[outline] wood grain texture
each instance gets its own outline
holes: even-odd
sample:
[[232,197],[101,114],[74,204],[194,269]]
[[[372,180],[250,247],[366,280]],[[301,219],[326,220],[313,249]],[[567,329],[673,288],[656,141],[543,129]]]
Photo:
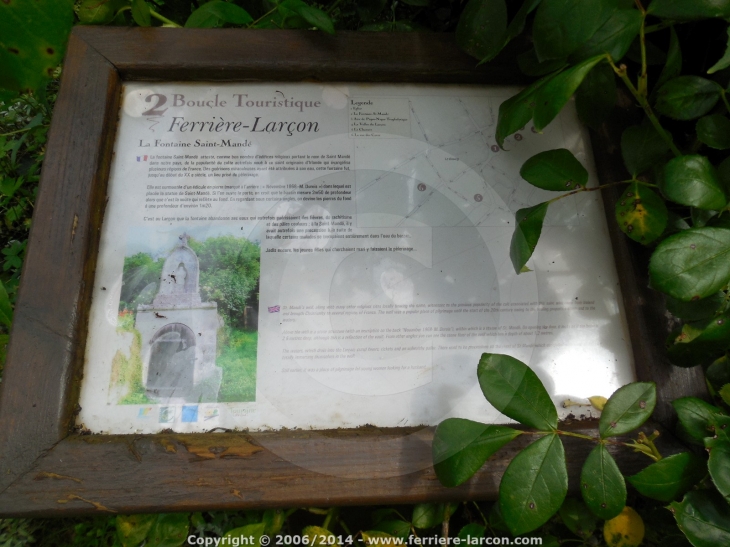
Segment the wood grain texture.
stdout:
[[[175,30],[76,27],[72,33],[44,166],[0,400],[0,514],[51,516],[113,511],[124,513],[310,505],[336,505],[496,498],[501,475],[515,453],[533,438],[527,434],[498,452],[470,482],[454,490],[440,486],[431,466],[431,429],[294,432],[248,435],[237,433],[131,436],[87,436],[70,433],[84,353],[86,326],[122,79],[189,80],[296,80],[522,84],[516,63],[503,60],[481,67],[457,49],[451,35],[342,33],[334,37],[306,31]],[[639,377],[658,381],[659,401],[657,414],[662,424],[671,422],[670,401],[677,396],[700,393],[696,373],[667,367],[660,350],[664,325],[658,296],[646,288],[646,260],[609,220]],[[594,151],[602,182],[622,177],[618,147],[621,119],[594,137]],[[592,443],[566,437],[565,442],[572,488]],[[644,456],[624,451],[618,462],[627,473],[649,463]],[[669,454],[683,449],[668,435],[662,435],[662,452]],[[565,426],[596,436],[595,422]],[[606,210],[613,215],[609,196]]]
[[518,69],[510,49],[492,63],[476,68],[477,61],[459,50],[452,34],[418,33],[340,32],[331,36],[321,32],[297,31],[220,29],[197,29],[107,28],[81,27],[74,31],[115,65],[123,79],[128,80],[295,81],[308,80],[333,81],[359,81],[516,84],[528,81]]
[[[637,379],[641,381],[654,381],[657,385],[657,405],[652,418],[671,431],[675,430],[676,414],[671,405],[672,400],[686,396],[709,398],[702,368],[684,368],[672,365],[666,356],[665,341],[676,324],[665,312],[666,308],[664,295],[649,288],[648,266],[651,249],[630,240],[620,229],[615,220],[615,206],[625,187],[613,187],[603,190],[603,201],[623,298],[628,330],[631,339]],[[620,138],[624,128],[639,121],[636,110],[633,106],[633,99],[627,96],[620,104],[631,105],[624,108],[617,107],[609,121],[596,132],[591,132],[592,145],[598,175],[601,185],[631,178],[624,166],[620,146]]]
[[[182,435],[110,436],[73,436],[56,446],[38,466],[0,496],[0,513],[12,516],[66,516],[102,512],[119,513],[284,507],[413,503],[425,501],[496,499],[502,474],[515,454],[537,438],[530,435],[521,436],[498,452],[468,483],[456,488],[446,488],[440,485],[431,465],[432,428],[394,431],[371,429],[319,432],[297,432],[248,435],[232,433]],[[564,436],[571,491],[577,492],[581,466],[595,443]],[[634,473],[651,462],[647,457],[624,449],[619,462],[624,473]],[[579,433],[596,435],[595,421],[567,427]],[[661,447],[666,456],[682,448],[667,437]]]
[[50,448],[68,434],[76,398],[73,379],[84,351],[89,297],[87,287],[93,275],[104,196],[118,105],[119,78],[112,65],[84,42],[72,35],[64,67],[64,76],[52,122],[21,282],[0,396],[0,492],[4,489]]

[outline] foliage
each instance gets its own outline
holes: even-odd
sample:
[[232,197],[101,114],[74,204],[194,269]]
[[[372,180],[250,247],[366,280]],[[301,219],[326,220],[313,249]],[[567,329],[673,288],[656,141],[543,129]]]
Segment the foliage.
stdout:
[[254,401],[256,393],[257,345],[258,333],[254,331],[239,330],[233,327],[226,326],[219,330],[218,346],[220,353],[216,359],[216,365],[222,368],[223,374],[222,381],[218,397],[218,402],[237,402]]

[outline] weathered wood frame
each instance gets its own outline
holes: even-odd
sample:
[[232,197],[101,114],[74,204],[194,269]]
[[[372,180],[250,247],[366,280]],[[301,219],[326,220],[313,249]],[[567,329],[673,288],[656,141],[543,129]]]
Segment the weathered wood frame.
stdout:
[[[514,454],[530,441],[525,435],[503,449],[468,483],[452,490],[441,486],[429,464],[432,429],[416,430],[364,428],[352,431],[285,432],[251,436],[244,433],[168,434],[137,436],[83,435],[73,429],[83,366],[89,307],[122,85],[125,80],[202,81],[320,81],[515,84],[525,83],[510,55],[480,68],[455,46],[453,36],[427,33],[339,33],[335,36],[303,31],[135,29],[75,27],[70,38],[59,97],[54,112],[0,396],[0,514],[10,516],[74,515],[105,510],[123,513],[288,506],[343,505],[496,498],[501,475]],[[671,399],[686,395],[703,395],[705,387],[701,372],[669,366],[661,349],[667,327],[660,295],[647,290],[646,257],[609,221],[639,379],[656,381],[659,398],[653,426],[668,430],[672,425]],[[618,110],[613,122],[591,136],[601,183],[625,179],[618,144],[621,117],[632,114]],[[572,487],[591,445],[573,437],[564,437]],[[630,472],[648,461],[625,450],[617,458],[622,469]],[[565,426],[595,436],[596,422],[580,422]],[[610,189],[604,195],[608,217],[619,191]],[[665,451],[679,449],[671,435],[663,435]],[[276,453],[296,454],[295,464]]]

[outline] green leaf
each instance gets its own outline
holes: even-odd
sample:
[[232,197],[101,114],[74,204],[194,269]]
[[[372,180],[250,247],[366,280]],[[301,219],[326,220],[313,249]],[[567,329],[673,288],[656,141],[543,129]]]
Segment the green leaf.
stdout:
[[316,547],[332,545],[339,545],[336,536],[330,531],[324,528],[317,526],[305,526],[302,531],[302,536],[307,538],[308,543],[304,544],[312,547]]
[[708,297],[719,291],[730,280],[730,229],[710,227],[688,229],[667,238],[659,244],[650,259],[649,269],[651,284],[653,288],[683,301],[697,300]]
[[537,90],[534,101],[535,105],[533,117],[535,129],[540,132],[553,120],[575,92],[592,68],[606,57],[602,55],[586,60],[552,77],[542,86]]
[[13,308],[11,303],[7,292],[1,280],[0,281],[0,324],[10,327],[12,323],[13,312]]
[[691,321],[695,321],[710,318],[718,311],[725,302],[725,296],[723,292],[719,292],[700,300],[686,302],[678,300],[669,296],[666,299],[666,306],[668,311],[676,317]]
[[665,64],[656,83],[655,88],[658,89],[662,87],[665,83],[679,76],[682,68],[682,54],[678,37],[674,27],[670,27],[670,41]]
[[708,463],[708,469],[713,482],[720,493],[730,502],[730,443],[724,441],[717,443],[711,448]]
[[621,230],[632,239],[643,244],[649,244],[661,236],[665,230],[668,220],[668,211],[663,199],[646,186],[633,181],[628,186],[616,204],[615,211],[616,220]]
[[0,88],[19,92],[34,91],[44,87],[49,80],[54,70],[62,61],[69,33],[74,19],[73,0],[35,0],[33,1],[20,1],[0,2],[0,39],[2,43],[0,50]]
[[487,459],[503,446],[519,435],[520,431],[507,427],[495,425],[488,425],[464,419],[450,418],[440,423],[435,432],[432,447],[433,460],[436,474],[442,484],[449,487],[456,486],[466,481],[478,471]]
[[657,90],[656,101],[656,108],[658,112],[677,120],[689,120],[697,118],[709,112],[715,105],[720,98],[722,89],[718,84],[710,80],[696,76],[686,75],[670,80]]
[[401,520],[384,520],[374,526],[373,530],[382,531],[392,536],[402,538],[404,539],[408,537],[411,530],[411,524]]
[[157,517],[155,514],[141,514],[137,515],[116,515],[116,527],[117,537],[123,547],[137,547],[146,537]]
[[328,34],[335,34],[334,24],[329,16],[324,11],[306,4],[300,0],[285,0],[282,4],[287,6],[296,5],[296,7],[289,8],[297,13],[312,26]]
[[718,547],[722,545],[730,545],[730,505],[718,494],[711,490],[689,491],[681,502],[674,502],[670,504],[669,509],[673,514],[680,529],[686,536],[694,547]]
[[725,18],[730,16],[730,0],[653,0],[649,6],[648,13],[657,17],[675,20],[692,20],[721,17]]
[[414,527],[420,529],[427,529],[435,527],[443,522],[444,510],[444,505],[435,503],[422,503],[414,506],[411,520]]
[[185,513],[168,513],[166,514],[159,514],[151,529],[148,534],[145,547],[177,547],[183,544],[187,538],[189,527],[189,516]]
[[517,56],[518,66],[523,73],[529,76],[542,76],[563,68],[567,65],[567,60],[563,59],[559,60],[548,60],[541,63],[537,58],[534,48],[533,48]]
[[586,507],[581,501],[573,498],[566,498],[559,510],[559,514],[563,522],[568,529],[582,539],[586,539],[591,536],[595,530],[597,523],[597,519]]
[[680,366],[694,366],[709,363],[725,350],[730,348],[730,314],[725,314],[698,321],[685,323],[679,332],[671,334],[668,350],[668,355],[673,364]]
[[617,10],[595,33],[590,39],[571,55],[570,62],[578,62],[593,56],[608,53],[615,63],[625,56],[633,41],[639,33],[642,21],[642,17],[639,11],[635,9]]
[[467,545],[469,544],[471,538],[484,538],[486,530],[485,526],[478,524],[474,523],[470,523],[462,527],[457,536],[461,541],[462,544]]
[[507,27],[507,8],[504,0],[469,0],[461,15],[456,31],[456,41],[459,47],[470,55],[480,60],[493,58],[504,47],[504,37]]
[[616,80],[612,68],[606,63],[600,63],[591,70],[576,91],[576,107],[580,121],[596,131],[613,111],[617,97]]
[[114,18],[116,13],[122,4],[120,0],[82,0],[78,8],[77,14],[80,22],[83,24],[103,25],[111,22]]
[[536,94],[539,89],[548,81],[550,77],[546,77],[539,80],[523,90],[521,92],[500,104],[498,120],[495,136],[497,142],[500,147],[504,149],[504,140],[511,135],[523,127],[532,119],[534,111]]
[[628,482],[642,495],[663,502],[669,502],[684,494],[696,484],[703,479],[706,474],[705,462],[703,458],[689,452],[684,452],[666,457],[648,466],[638,473],[627,478]]
[[517,454],[505,471],[500,484],[499,493],[499,503],[504,519],[513,535],[520,535],[534,530],[545,523],[561,506],[567,494],[568,481],[564,449],[558,434],[549,434],[539,439]]
[[712,416],[721,412],[720,409],[700,399],[693,397],[684,397],[671,402],[678,415],[679,423],[682,426],[684,433],[698,444],[702,445],[705,437],[712,436],[710,429],[710,420]]
[[589,177],[588,172],[568,149],[556,149],[539,153],[528,159],[523,165],[520,171],[522,178],[534,186],[548,191],[569,191],[586,185]]
[[538,58],[544,60],[566,58],[591,38],[602,25],[609,19],[616,8],[615,4],[608,0],[544,0],[537,9],[533,25],[533,38]]
[[727,30],[728,36],[727,44],[726,49],[723,55],[707,72],[708,74],[712,74],[719,71],[724,69],[730,66],[730,25]]
[[712,114],[699,119],[696,125],[697,136],[700,141],[714,149],[724,150],[730,148],[730,120],[722,114]]
[[[523,32],[527,16],[538,7],[542,0],[524,0],[523,4],[507,27],[503,42],[503,47],[514,38]],[[479,63],[490,60],[486,58]]]
[[598,444],[591,452],[583,465],[580,481],[582,495],[586,504],[595,515],[604,520],[609,520],[619,515],[625,506],[627,493],[623,476],[613,458],[606,448],[604,444]]
[[717,216],[718,212],[711,210],[705,210],[692,207],[690,209],[690,216],[692,223],[693,227],[702,227],[708,225],[713,218]]
[[151,26],[151,17],[150,10],[148,6],[144,0],[132,0],[131,7],[132,16],[134,20],[139,26],[143,27],[147,27]]
[[478,378],[480,386],[488,402],[500,412],[522,424],[544,431],[556,429],[558,418],[556,409],[547,391],[535,373],[526,365],[520,361],[508,355],[484,353],[479,361],[478,370]]
[[367,546],[398,545],[398,540],[389,534],[378,530],[371,530],[369,531],[362,531],[361,533],[363,541]]
[[622,155],[627,169],[634,177],[653,168],[656,164],[664,160],[670,150],[669,146],[660,136],[654,127],[648,123],[640,125],[631,126],[624,130],[621,139],[621,145]]
[[664,176],[660,183],[660,187],[664,196],[676,203],[708,210],[720,210],[728,203],[724,187],[719,178],[718,172],[706,157],[698,155],[685,155],[674,158],[667,163],[664,169]]
[[245,25],[254,21],[249,13],[241,7],[231,3],[220,0],[213,0],[204,4],[192,13],[185,24],[185,28],[210,28],[221,23],[228,23],[238,25]]
[[730,360],[727,355],[726,355],[716,360],[710,365],[706,371],[706,377],[710,384],[714,389],[719,390],[721,387],[730,382]]
[[286,519],[286,513],[280,509],[272,509],[264,511],[262,521],[265,524],[264,535],[273,536],[279,533]]
[[[265,525],[262,521],[261,523],[250,524],[233,529],[225,533],[221,539],[221,544],[225,545],[227,540],[228,545],[234,545],[237,543],[240,545],[246,545],[249,547],[261,547],[261,538],[264,534],[265,530]],[[253,538],[253,543],[250,543],[250,538]],[[244,538],[247,543],[244,543]]]
[[641,426],[651,415],[656,403],[656,385],[652,382],[634,382],[618,389],[609,399],[603,409],[599,422],[599,432],[602,439],[627,433]]
[[539,239],[549,202],[545,202],[535,206],[521,209],[516,212],[516,221],[517,225],[511,241],[510,254],[511,260],[516,273],[523,273],[525,265],[532,255]]

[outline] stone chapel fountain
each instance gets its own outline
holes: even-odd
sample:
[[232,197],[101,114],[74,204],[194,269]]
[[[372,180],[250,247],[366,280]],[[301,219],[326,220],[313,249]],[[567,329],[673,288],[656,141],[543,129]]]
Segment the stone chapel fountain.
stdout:
[[148,397],[156,402],[169,403],[213,402],[217,400],[222,377],[222,369],[216,366],[217,331],[221,324],[216,302],[202,302],[199,292],[199,262],[196,254],[188,245],[188,234],[179,235],[180,241],[165,261],[162,271],[159,290],[151,305],[138,305],[135,325],[142,338],[143,382]]

